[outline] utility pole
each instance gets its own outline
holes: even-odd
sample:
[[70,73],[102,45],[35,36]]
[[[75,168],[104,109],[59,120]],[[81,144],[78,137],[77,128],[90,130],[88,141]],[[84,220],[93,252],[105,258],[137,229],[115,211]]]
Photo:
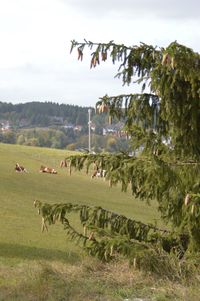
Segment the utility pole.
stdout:
[[89,154],[91,151],[91,109],[88,109],[88,129],[89,137],[88,144]]

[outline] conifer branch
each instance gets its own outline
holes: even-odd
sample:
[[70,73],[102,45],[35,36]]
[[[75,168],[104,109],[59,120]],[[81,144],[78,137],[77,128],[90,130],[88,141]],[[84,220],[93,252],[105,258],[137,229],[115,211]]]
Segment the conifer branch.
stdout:
[[[98,254],[99,257],[105,259],[110,259],[108,250],[112,249],[126,256],[130,255],[133,245],[138,245],[143,248],[151,248],[159,246],[169,253],[172,248],[177,248],[183,252],[188,247],[186,243],[188,239],[187,236],[180,236],[167,230],[160,229],[150,224],[145,224],[131,219],[100,207],[96,207],[84,205],[70,204],[72,203],[50,205],[48,204],[44,204],[39,201],[35,201],[34,204],[39,210],[39,212],[42,216],[42,221],[47,231],[47,227],[46,223],[53,224],[57,221],[59,221],[63,224],[67,234],[71,239],[78,242],[82,242],[84,247],[92,254]],[[79,213],[81,224],[89,230],[91,235],[87,236],[80,233],[71,226],[66,215],[72,212],[76,212]]]

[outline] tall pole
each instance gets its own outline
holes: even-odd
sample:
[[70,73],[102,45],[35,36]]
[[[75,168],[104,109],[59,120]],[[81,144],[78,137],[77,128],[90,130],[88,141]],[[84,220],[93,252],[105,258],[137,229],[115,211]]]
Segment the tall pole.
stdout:
[[91,151],[91,109],[88,109],[88,129],[89,137],[88,144],[89,154]]

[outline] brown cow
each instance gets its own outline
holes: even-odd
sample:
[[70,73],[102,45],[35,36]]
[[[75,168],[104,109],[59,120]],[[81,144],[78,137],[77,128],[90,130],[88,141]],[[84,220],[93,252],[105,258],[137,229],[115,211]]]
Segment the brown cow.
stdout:
[[27,172],[26,167],[25,169],[22,165],[21,167],[18,163],[16,163],[15,170],[17,172]]
[[46,167],[42,165],[40,168],[40,172],[44,173],[57,174],[57,171],[56,170],[52,168]]

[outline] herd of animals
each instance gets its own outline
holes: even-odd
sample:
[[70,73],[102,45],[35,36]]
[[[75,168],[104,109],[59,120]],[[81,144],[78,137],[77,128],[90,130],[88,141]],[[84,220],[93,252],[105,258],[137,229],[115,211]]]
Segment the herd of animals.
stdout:
[[[94,170],[91,176],[92,179],[96,177],[97,178],[101,177],[105,178],[106,172],[106,170],[100,169],[94,164]],[[59,173],[53,168],[41,165],[39,172],[44,173],[55,174]],[[28,172],[26,168],[18,163],[16,163],[15,167],[15,171],[21,173],[26,173]],[[66,160],[62,160],[60,163],[60,167],[68,167],[67,164]]]
[[[53,168],[48,167],[41,165],[39,172],[53,174],[57,174],[57,171]],[[15,167],[15,171],[18,172],[22,173],[26,173],[28,172],[26,168],[18,163],[16,163]]]

